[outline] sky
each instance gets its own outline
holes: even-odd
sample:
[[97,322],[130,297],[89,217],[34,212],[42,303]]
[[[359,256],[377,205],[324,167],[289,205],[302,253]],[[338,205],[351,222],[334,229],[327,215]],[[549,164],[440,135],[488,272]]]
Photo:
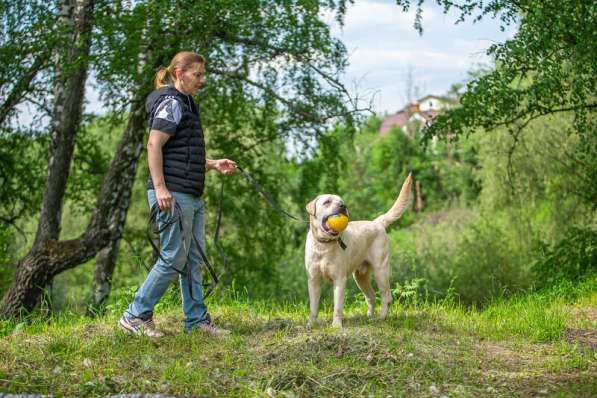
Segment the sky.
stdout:
[[[340,28],[337,23],[331,23],[333,34],[341,40],[347,48],[350,64],[343,79],[344,85],[352,91],[356,87],[359,95],[371,99],[373,110],[380,113],[395,113],[407,104],[408,75],[410,70],[412,86],[416,86],[421,97],[427,94],[444,95],[454,83],[464,82],[468,72],[479,68],[479,65],[491,65],[491,60],[484,52],[491,44],[503,42],[515,34],[514,26],[501,33],[498,21],[486,18],[474,24],[470,22],[455,24],[458,14],[452,13],[445,15],[440,7],[433,4],[426,5],[423,10],[423,36],[413,28],[415,16],[414,9],[406,13],[393,0],[357,1],[347,11],[344,28]],[[332,18],[327,16],[328,24]]]

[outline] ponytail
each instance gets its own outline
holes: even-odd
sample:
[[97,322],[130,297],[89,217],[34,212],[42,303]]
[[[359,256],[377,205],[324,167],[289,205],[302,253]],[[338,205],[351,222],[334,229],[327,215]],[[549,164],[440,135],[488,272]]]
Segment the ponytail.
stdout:
[[184,70],[191,66],[194,63],[198,63],[205,64],[205,58],[202,56],[193,52],[185,51],[181,51],[174,56],[168,67],[160,67],[155,77],[154,83],[155,89],[159,89],[168,85],[174,83],[174,76],[173,71],[177,68]]
[[171,80],[171,76],[169,71],[168,68],[161,66],[156,74],[154,82],[155,89],[159,89],[168,85],[167,82]]

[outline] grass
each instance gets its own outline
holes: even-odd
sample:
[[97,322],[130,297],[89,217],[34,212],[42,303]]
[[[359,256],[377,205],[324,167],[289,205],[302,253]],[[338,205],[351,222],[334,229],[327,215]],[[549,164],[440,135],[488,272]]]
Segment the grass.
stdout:
[[597,278],[564,289],[499,300],[482,310],[465,308],[450,301],[430,302],[420,299],[394,304],[391,316],[382,322],[365,318],[365,305],[358,299],[346,306],[344,330],[331,329],[331,307],[325,304],[318,324],[312,331],[306,328],[307,304],[252,302],[238,295],[209,305],[217,324],[234,331],[230,337],[214,338],[198,333],[182,334],[182,315],[179,305],[163,305],[156,317],[156,324],[168,334],[160,340],[132,337],[115,328],[120,308],[113,308],[107,315],[95,320],[66,313],[48,320],[33,319],[27,324],[3,323],[0,344],[0,391],[14,393],[35,393],[62,396],[98,396],[122,393],[158,393],[182,396],[272,396],[280,397],[323,396],[421,396],[475,397],[480,396],[595,396],[597,392]]

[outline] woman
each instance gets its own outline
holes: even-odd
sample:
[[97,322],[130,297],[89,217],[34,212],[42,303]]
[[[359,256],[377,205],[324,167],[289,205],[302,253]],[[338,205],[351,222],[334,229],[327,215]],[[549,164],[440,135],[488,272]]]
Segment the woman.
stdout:
[[[157,204],[160,210],[157,221],[165,228],[160,234],[160,257],[152,269],[118,324],[129,333],[159,338],[164,334],[156,330],[153,320],[153,308],[174,279],[179,276],[185,317],[184,324],[185,331],[200,330],[213,335],[229,334],[227,330],[218,328],[212,323],[203,299],[200,268],[202,262],[197,243],[204,247],[204,206],[201,196],[204,190],[205,172],[215,170],[227,176],[235,172],[236,164],[229,159],[206,160],[203,131],[197,106],[192,97],[203,84],[205,73],[205,59],[200,55],[187,51],[176,54],[167,68],[160,68],[155,79],[155,91],[148,96],[146,108],[150,116],[150,133],[147,146],[150,175],[148,182],[148,196],[150,209]],[[178,222],[170,222],[180,214],[173,211],[179,208],[182,221],[182,229]]]

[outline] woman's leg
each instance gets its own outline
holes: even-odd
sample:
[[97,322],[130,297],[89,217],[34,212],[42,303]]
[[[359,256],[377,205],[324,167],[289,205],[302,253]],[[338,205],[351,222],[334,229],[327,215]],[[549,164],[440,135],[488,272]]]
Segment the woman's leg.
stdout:
[[[163,295],[171,282],[175,279],[178,274],[177,269],[181,270],[185,262],[186,252],[183,237],[178,222],[173,222],[160,233],[160,254],[161,256],[151,270],[141,287],[137,292],[133,301],[125,312],[125,315],[129,318],[140,318],[144,320],[152,319],[153,309],[155,305]],[[171,222],[174,215],[160,211],[158,217],[160,228],[167,222]],[[150,208],[156,203],[155,190],[148,190],[148,196]]]
[[202,279],[200,269],[203,263],[197,244],[199,243],[205,254],[204,211],[204,207],[202,199],[194,199],[193,204],[192,230],[192,236],[189,236],[190,243],[185,271],[191,269],[192,281],[192,298],[190,293],[189,278],[185,275],[180,277],[180,285],[183,303],[183,308],[185,316],[184,326],[185,330],[191,330],[201,323],[208,322],[208,318],[207,307],[204,302],[202,287]]

